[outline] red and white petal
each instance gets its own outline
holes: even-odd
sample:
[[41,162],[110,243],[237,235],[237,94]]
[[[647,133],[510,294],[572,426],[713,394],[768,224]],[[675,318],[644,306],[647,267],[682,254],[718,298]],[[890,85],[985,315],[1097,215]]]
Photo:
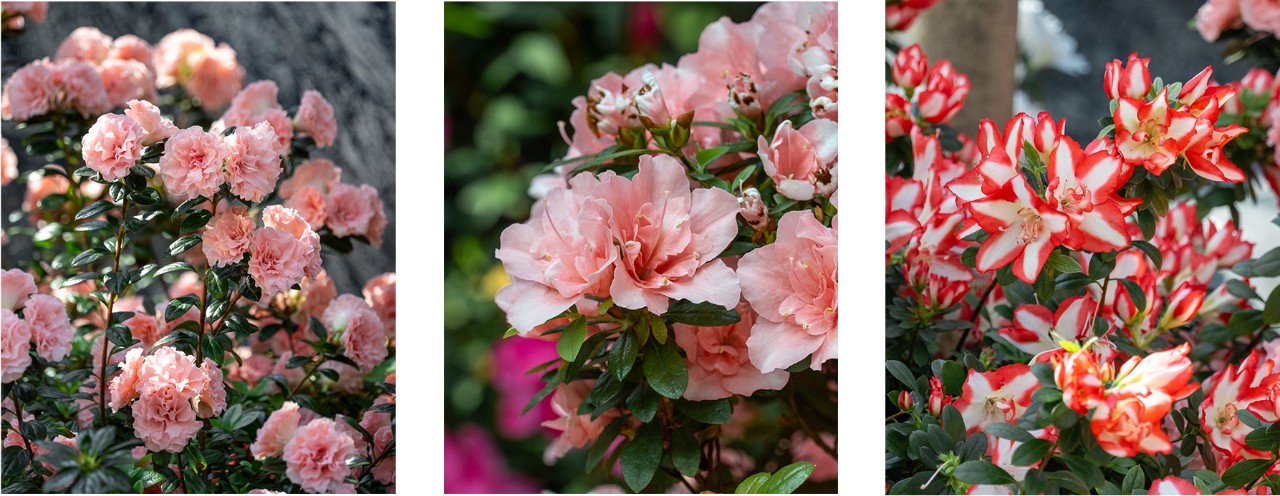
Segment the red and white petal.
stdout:
[[1015,263],[1013,270],[1014,275],[1028,284],[1034,283],[1041,269],[1048,258],[1053,248],[1048,236],[1043,235],[1037,240],[1026,244]]
[[1174,476],[1168,476],[1154,481],[1147,493],[1150,495],[1198,495],[1203,493],[1194,484],[1184,479]]
[[907,244],[910,240],[921,228],[916,218],[908,212],[899,210],[891,213],[887,216],[886,223],[886,240],[890,243],[887,252],[892,252],[896,251]]
[[1112,194],[1129,179],[1133,169],[1124,166],[1122,159],[1118,156],[1104,152],[1096,152],[1085,157],[1080,163],[1077,170],[1078,181],[1093,195],[1092,199],[1095,203]]
[[1027,304],[1018,307],[1014,312],[1014,324],[1019,328],[1035,332],[1039,334],[1048,335],[1054,324],[1054,314],[1048,309],[1041,305],[1035,304]]
[[1080,223],[1075,229],[1082,234],[1083,240],[1081,249],[1092,252],[1103,252],[1122,249],[1128,246],[1130,241],[1123,214],[1118,206],[1111,202],[1094,205],[1093,211],[1082,214]]
[[1143,101],[1126,97],[1120,97],[1118,103],[1118,105],[1113,116],[1116,127],[1131,133],[1137,131],[1141,123],[1139,115],[1139,111],[1143,106]]
[[1082,340],[1092,335],[1092,330],[1085,327],[1090,323],[1090,318],[1096,311],[1098,305],[1087,295],[1069,298],[1061,303],[1055,315],[1054,322],[1054,327],[1061,337]]
[[1011,229],[992,233],[989,238],[980,246],[976,259],[976,269],[982,272],[987,272],[1004,266],[1015,260],[1022,252],[1024,245],[1020,241],[1020,229]]

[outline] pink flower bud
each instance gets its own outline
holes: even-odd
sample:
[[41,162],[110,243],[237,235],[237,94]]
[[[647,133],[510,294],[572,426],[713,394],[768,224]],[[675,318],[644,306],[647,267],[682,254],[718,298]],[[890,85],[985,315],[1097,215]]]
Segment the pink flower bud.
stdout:
[[635,102],[636,112],[647,128],[659,128],[667,126],[672,118],[661,89],[658,84],[656,77],[650,72],[646,71],[643,76],[643,85],[635,92]]
[[921,85],[924,81],[928,67],[928,59],[921,49],[918,44],[914,44],[899,52],[895,58],[891,71],[894,82],[899,86],[909,91]]
[[738,199],[739,204],[742,216],[753,229],[760,230],[767,226],[769,221],[768,213],[761,196],[759,192],[756,188],[747,188]]
[[731,81],[729,86],[730,104],[733,108],[743,115],[753,117],[759,115],[762,109],[759,98],[759,91],[756,83],[752,80],[751,76],[745,73],[741,73]]

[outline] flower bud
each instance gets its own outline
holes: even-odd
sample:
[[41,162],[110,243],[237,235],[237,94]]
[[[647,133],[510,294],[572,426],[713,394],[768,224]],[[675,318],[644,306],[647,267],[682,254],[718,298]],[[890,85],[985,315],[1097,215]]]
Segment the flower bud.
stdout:
[[1150,58],[1139,58],[1136,52],[1130,54],[1126,63],[1122,64],[1120,60],[1114,60],[1107,64],[1104,73],[1104,89],[1109,98],[1113,100],[1122,97],[1143,99],[1151,89],[1151,78],[1148,66]]
[[632,100],[625,90],[616,94],[600,86],[596,86],[589,91],[587,97],[587,122],[592,131],[596,136],[605,135],[618,135],[623,128],[639,127],[640,123],[634,112]]
[[740,114],[749,117],[755,117],[760,114],[762,109],[760,104],[758,87],[749,75],[745,73],[741,73],[734,78],[728,86],[729,92],[729,99],[731,107]]
[[936,377],[930,377],[930,391],[927,408],[930,414],[936,417],[940,417],[944,406],[951,404],[954,398],[944,394],[943,386],[941,380]]
[[1211,80],[1213,71],[1212,66],[1206,66],[1206,68],[1185,83],[1178,95],[1178,101],[1183,105],[1190,105],[1204,95]]
[[756,230],[764,229],[769,224],[769,218],[767,209],[757,188],[748,188],[742,192],[738,199],[742,215],[749,226]]
[[652,129],[668,127],[672,119],[661,89],[655,77],[652,72],[646,71],[643,76],[643,85],[635,92],[634,103],[637,115],[646,128]]
[[897,404],[902,411],[907,411],[911,410],[914,406],[914,401],[911,395],[910,391],[904,391],[899,392]]
[[909,110],[909,103],[903,96],[892,93],[886,93],[885,100],[885,115],[886,143],[895,138],[908,135],[914,127],[914,123]]
[[1206,287],[1191,278],[1178,286],[1169,297],[1166,308],[1159,322],[1159,328],[1167,330],[1175,328],[1185,324],[1194,318],[1202,305],[1206,294]]
[[913,44],[899,52],[895,58],[891,71],[894,83],[910,92],[923,83],[928,69],[928,59],[921,49],[918,44]]

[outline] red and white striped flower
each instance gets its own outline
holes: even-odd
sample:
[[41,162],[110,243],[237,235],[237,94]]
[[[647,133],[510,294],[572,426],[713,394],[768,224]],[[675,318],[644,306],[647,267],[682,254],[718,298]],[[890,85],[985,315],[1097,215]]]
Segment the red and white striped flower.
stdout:
[[1127,165],[1141,165],[1154,174],[1159,175],[1175,163],[1178,157],[1188,146],[1194,134],[1197,118],[1187,112],[1169,108],[1167,92],[1165,87],[1149,102],[1130,97],[1121,97],[1113,116],[1116,128],[1115,140],[1117,149]]

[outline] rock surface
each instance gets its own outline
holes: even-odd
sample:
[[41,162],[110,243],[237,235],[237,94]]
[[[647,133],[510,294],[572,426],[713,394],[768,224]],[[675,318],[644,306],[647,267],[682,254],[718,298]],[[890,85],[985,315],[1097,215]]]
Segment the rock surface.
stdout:
[[[132,33],[154,44],[166,34],[181,28],[192,28],[233,47],[246,71],[246,83],[263,79],[275,80],[280,89],[279,100],[287,108],[295,106],[306,89],[319,90],[334,107],[340,131],[335,145],[312,156],[329,158],[343,168],[343,182],[355,184],[370,184],[378,190],[389,222],[381,250],[359,243],[350,255],[328,258],[323,264],[341,292],[359,293],[365,281],[374,275],[395,270],[396,211],[395,206],[395,9],[394,3],[341,3],[137,3],[51,4],[46,22],[29,24],[25,33],[0,45],[5,78],[24,63],[43,57],[51,57],[67,34],[79,26],[93,26],[114,37]],[[20,206],[25,186],[14,183],[4,188],[3,204],[6,217]],[[17,239],[13,246],[4,246],[4,256],[21,258],[30,245]],[[19,150],[22,171],[42,166]],[[4,123],[4,136],[13,136],[13,123]]]

